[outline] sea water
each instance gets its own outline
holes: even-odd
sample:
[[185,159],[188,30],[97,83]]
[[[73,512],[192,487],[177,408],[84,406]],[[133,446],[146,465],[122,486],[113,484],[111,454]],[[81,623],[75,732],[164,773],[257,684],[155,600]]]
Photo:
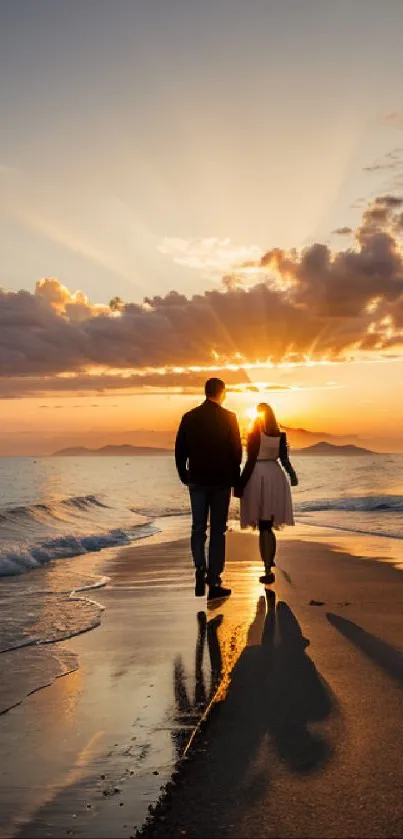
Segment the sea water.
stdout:
[[[127,545],[139,539],[146,539],[161,530],[161,523],[176,520],[176,533],[185,535],[188,531],[189,504],[187,490],[178,481],[172,455],[153,457],[86,457],[0,458],[0,648],[3,675],[11,667],[15,683],[20,662],[25,672],[28,649],[45,663],[35,669],[37,676],[30,688],[35,689],[73,666],[72,662],[54,656],[54,673],[49,648],[54,643],[97,626],[101,620],[101,609],[96,598],[96,590],[106,582],[92,561],[99,551]],[[402,478],[403,454],[358,457],[330,457],[298,456],[293,461],[301,482],[293,491],[296,521],[346,532],[388,537],[398,540],[403,538],[403,493]],[[0,712],[20,700],[19,689],[0,699]],[[238,519],[238,500],[231,501],[231,521]],[[46,656],[42,650],[45,644],[49,647]]]

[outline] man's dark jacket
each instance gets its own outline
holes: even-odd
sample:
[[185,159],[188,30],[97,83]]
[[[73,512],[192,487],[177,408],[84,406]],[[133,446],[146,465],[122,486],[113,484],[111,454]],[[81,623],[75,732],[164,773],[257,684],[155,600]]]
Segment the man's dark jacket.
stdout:
[[175,455],[176,465],[181,481],[186,484],[195,484],[201,486],[212,486],[231,487],[238,483],[242,456],[242,447],[236,415],[207,398],[204,403],[183,415],[176,438]]

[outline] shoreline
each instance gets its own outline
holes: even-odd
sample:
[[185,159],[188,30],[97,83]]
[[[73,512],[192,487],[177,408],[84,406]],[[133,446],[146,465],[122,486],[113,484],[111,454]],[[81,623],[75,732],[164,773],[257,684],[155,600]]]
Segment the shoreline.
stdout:
[[[119,807],[125,790],[132,781],[131,814],[126,804],[120,823],[123,831],[127,820],[137,826],[144,821],[149,803],[157,799],[161,783],[168,780],[207,701],[217,675],[217,653],[224,661],[231,651],[220,651],[217,635],[221,632],[219,620],[199,621],[205,601],[195,600],[193,593],[193,573],[189,558],[189,540],[176,540],[173,521],[170,534],[156,536],[104,557],[97,555],[91,568],[109,577],[107,587],[97,590],[97,599],[104,608],[101,625],[94,631],[68,639],[53,647],[61,652],[66,650],[79,661],[74,673],[25,699],[19,707],[5,715],[12,730],[7,736],[4,751],[11,761],[1,803],[3,822],[0,836],[24,835],[25,823],[30,836],[30,823],[47,805],[45,801],[69,798],[72,767],[82,782],[78,812],[74,794],[69,804],[63,803],[63,814],[71,825],[73,818],[84,818],[86,830],[96,814],[91,797],[104,807]],[[41,748],[31,738],[31,727],[46,732],[50,753],[60,748],[58,739],[66,737],[66,729],[72,739],[68,749],[61,748],[51,773],[42,772],[31,754]],[[194,652],[204,644],[204,659],[195,671]],[[58,714],[58,728],[55,733],[48,725],[49,711],[54,715]],[[22,789],[19,806],[13,801],[17,783]],[[67,713],[73,718],[81,733],[72,732]],[[27,748],[30,755],[21,775],[19,771]],[[21,727],[29,745],[16,735]],[[16,808],[19,824],[13,823]],[[182,568],[183,580],[177,582]],[[234,621],[230,613],[229,624]]]
[[[5,715],[10,731],[6,742],[17,746],[21,727],[26,730],[25,750],[38,748],[39,739],[32,733],[31,726],[48,734],[48,748],[60,751],[49,779],[40,784],[40,764],[30,759],[19,782],[28,784],[35,767],[37,789],[25,797],[25,823],[5,825],[0,836],[41,837],[79,832],[82,837],[130,836],[145,821],[148,807],[157,803],[161,786],[168,786],[190,737],[194,740],[186,755],[198,753],[196,729],[209,731],[225,706],[238,662],[246,650],[258,646],[265,619],[261,598],[264,589],[258,582],[260,568],[256,534],[229,532],[227,578],[235,594],[219,609],[200,609],[205,603],[194,598],[188,540],[163,541],[160,534],[94,560],[108,579],[106,588],[97,590],[97,598],[105,607],[100,628],[57,645],[78,657],[78,670],[39,692]],[[323,531],[303,525],[280,536],[275,591],[312,623],[328,606],[309,606],[309,601],[328,603],[329,584],[337,598],[330,599],[350,620],[354,609],[346,594],[346,578],[334,579],[335,565],[348,575],[349,587],[357,585],[357,579],[366,580],[364,588],[376,600],[373,577],[382,579],[388,590],[386,603],[403,582],[400,572],[385,561],[364,562],[344,551],[349,535],[336,546]],[[135,722],[135,698],[138,693],[140,715],[145,714],[141,732],[150,734],[155,745],[144,754],[145,740],[131,740],[139,735]],[[138,639],[152,638],[158,666],[142,654]],[[71,749],[60,750],[59,741],[74,725],[81,727],[81,736],[72,736]],[[51,709],[58,709],[56,731],[48,719]],[[207,707],[217,709],[205,722],[200,724]],[[142,556],[142,578],[133,564]],[[15,778],[21,756],[13,754]],[[133,628],[133,613],[144,624]],[[187,757],[180,772],[191,766]],[[12,780],[7,788],[12,800],[13,788]],[[125,637],[125,628],[130,627],[130,638]],[[57,832],[48,833],[50,823]],[[178,665],[178,651],[183,661]]]

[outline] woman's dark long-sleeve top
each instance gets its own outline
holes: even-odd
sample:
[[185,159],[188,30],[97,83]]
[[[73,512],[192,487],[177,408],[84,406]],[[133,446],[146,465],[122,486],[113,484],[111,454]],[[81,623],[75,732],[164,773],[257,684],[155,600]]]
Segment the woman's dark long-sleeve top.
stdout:
[[[261,430],[255,429],[250,432],[247,441],[247,460],[241,474],[240,480],[236,488],[235,494],[239,497],[242,496],[244,490],[251,476],[259,455],[261,436]],[[289,448],[285,431],[280,433],[279,455],[279,459],[283,467],[289,476],[292,486],[297,485],[298,479],[295,471],[289,459],[288,452]]]

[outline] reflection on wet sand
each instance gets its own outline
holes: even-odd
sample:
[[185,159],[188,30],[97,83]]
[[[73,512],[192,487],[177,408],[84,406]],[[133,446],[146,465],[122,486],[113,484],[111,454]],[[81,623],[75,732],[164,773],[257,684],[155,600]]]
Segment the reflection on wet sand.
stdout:
[[[44,694],[39,693],[32,699],[32,707],[40,710],[34,726],[30,726],[30,721],[22,705],[14,711],[17,725],[7,725],[9,718],[7,714],[2,717],[0,732],[2,747],[3,769],[0,799],[0,838],[13,836],[17,828],[26,824],[36,811],[54,798],[56,791],[72,778],[76,781],[84,775],[92,753],[94,743],[89,750],[88,743],[79,750],[79,734],[76,727],[76,712],[82,686],[82,671],[74,668],[65,679],[57,679]],[[54,645],[51,651],[52,655],[65,655],[65,651]],[[35,649],[18,650],[16,656],[35,653]],[[69,756],[72,768],[66,773],[66,752]],[[14,790],[19,792],[18,807],[13,799]],[[60,731],[64,732],[64,745],[60,747]],[[27,741],[32,744],[31,748],[26,748]],[[46,723],[46,737],[42,736]]]
[[[190,746],[200,724],[207,716],[212,705],[224,701],[231,682],[231,675],[238,659],[245,647],[260,642],[262,635],[266,613],[265,598],[261,597],[258,601],[255,616],[249,628],[245,627],[245,623],[236,624],[219,611],[227,601],[216,601],[212,604],[207,604],[208,613],[201,611],[197,614],[198,631],[196,641],[193,696],[192,700],[187,684],[191,679],[191,675],[186,673],[182,657],[178,656],[174,663],[174,690],[176,711],[172,735],[178,756],[182,756]],[[207,642],[209,657],[209,668],[205,662],[205,652]],[[209,620],[206,615],[214,614]]]
[[[220,614],[208,621],[204,610],[197,613],[198,630],[195,653],[194,692],[193,701],[190,697],[186,682],[186,675],[182,657],[178,656],[174,663],[174,691],[176,707],[176,711],[172,735],[178,756],[182,755],[189,739],[189,733],[195,726],[214,696],[222,677],[222,668],[223,662],[221,648],[217,633],[223,621],[223,615]],[[204,662],[206,639],[209,653],[210,669],[207,687]]]

